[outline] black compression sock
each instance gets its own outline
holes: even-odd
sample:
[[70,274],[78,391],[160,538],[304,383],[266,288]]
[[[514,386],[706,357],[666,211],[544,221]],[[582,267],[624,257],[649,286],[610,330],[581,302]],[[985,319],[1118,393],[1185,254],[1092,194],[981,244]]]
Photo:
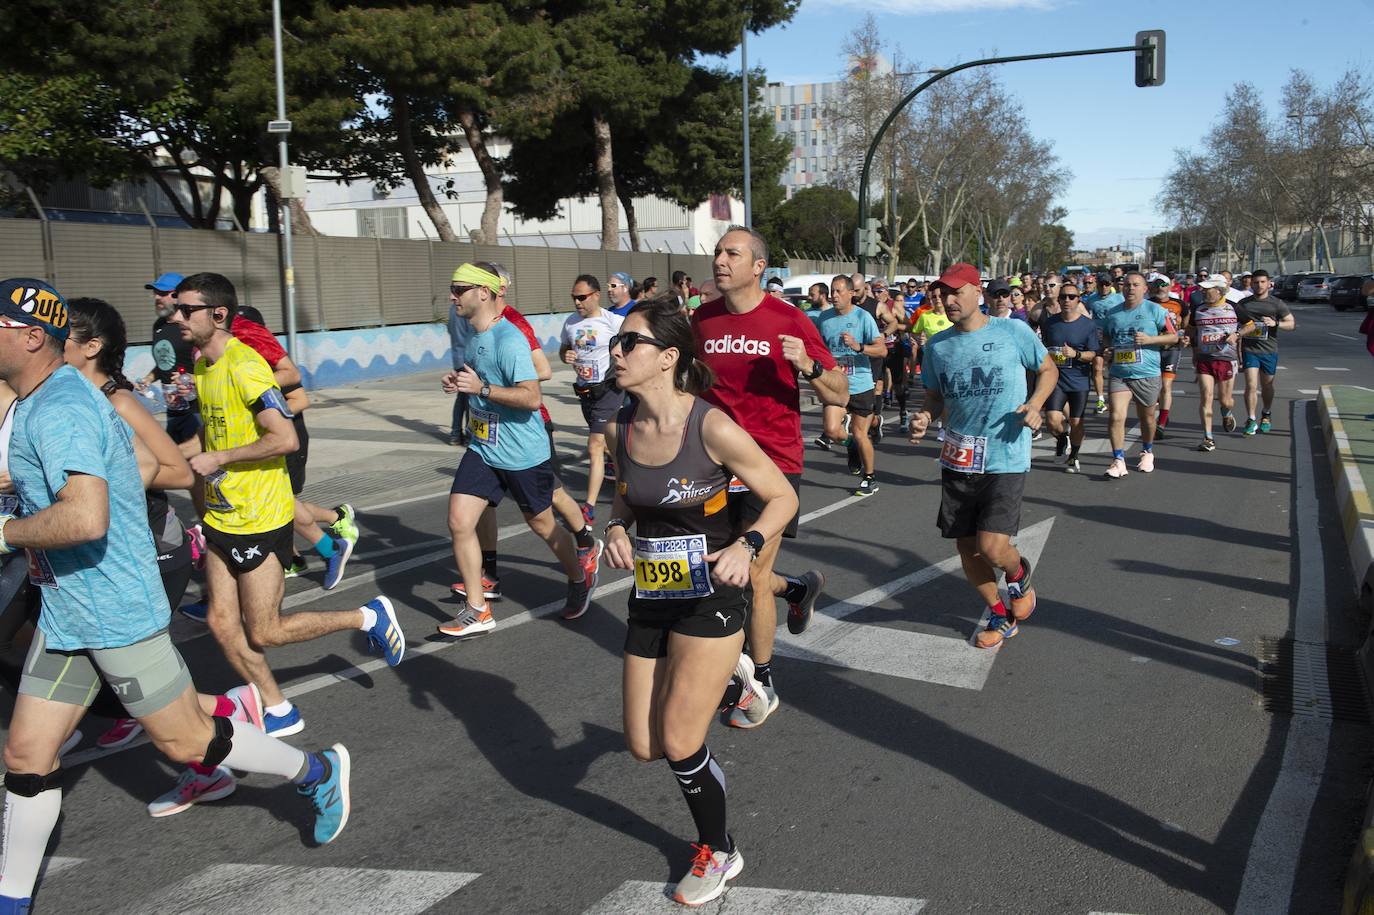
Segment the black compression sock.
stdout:
[[761,683],[766,686],[771,686],[771,658],[770,661],[762,662],[755,662],[755,677]]
[[482,553],[482,573],[488,578],[494,581],[499,580],[499,576],[497,572],[497,550],[488,551],[484,550]]
[[801,601],[805,595],[805,583],[798,578],[791,576],[783,575],[787,584],[782,596],[788,603],[796,603]]
[[594,546],[595,540],[592,529],[590,525],[585,525],[582,529],[574,533],[576,545],[579,549],[589,549]]
[[730,842],[726,829],[726,788],[724,774],[713,758],[708,748],[704,744],[699,750],[682,760],[669,760],[669,765],[678,781],[698,830],[699,843],[710,846],[714,850],[729,850]]

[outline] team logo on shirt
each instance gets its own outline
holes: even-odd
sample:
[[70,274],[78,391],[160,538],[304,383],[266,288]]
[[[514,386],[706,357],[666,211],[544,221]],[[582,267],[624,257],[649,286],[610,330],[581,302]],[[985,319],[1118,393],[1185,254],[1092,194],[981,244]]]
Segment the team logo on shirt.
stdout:
[[940,388],[944,393],[957,397],[973,397],[996,396],[1004,391],[1003,369],[999,366],[987,368],[980,366],[973,366],[968,373],[940,371]]
[[721,337],[708,340],[703,344],[703,351],[708,354],[743,354],[767,356],[771,354],[771,345],[768,341],[749,338],[743,335],[726,334]]
[[577,330],[574,341],[574,346],[578,348],[587,349],[596,349],[598,336],[597,329],[593,328],[582,328]]
[[672,504],[699,499],[709,494],[711,488],[709,484],[700,484],[695,481],[684,478],[669,480],[667,494],[661,499],[660,504]]

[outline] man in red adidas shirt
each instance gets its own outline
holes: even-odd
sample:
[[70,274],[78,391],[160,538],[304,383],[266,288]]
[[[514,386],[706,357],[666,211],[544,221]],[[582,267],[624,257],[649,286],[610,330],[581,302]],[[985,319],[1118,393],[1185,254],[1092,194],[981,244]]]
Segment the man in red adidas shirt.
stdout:
[[[723,410],[753,437],[799,491],[803,458],[800,418],[800,387],[808,383],[824,403],[842,406],[848,402],[848,383],[810,319],[800,309],[764,292],[759,283],[768,262],[767,244],[759,234],[742,226],[731,226],[716,246],[712,274],[722,297],[702,304],[693,314],[693,327],[699,356],[717,376],[703,398]],[[771,656],[776,627],[776,596],[783,595],[789,603],[788,626],[793,634],[805,631],[825,578],[814,570],[797,577],[775,575],[773,569],[781,541],[776,539],[765,544],[752,565],[753,607],[747,630],[749,651],[766,694],[757,698],[751,691],[732,712],[728,723],[737,727],[757,727],[777,707],[778,699],[771,680]],[[737,533],[747,530],[764,508],[751,492],[731,484],[730,508]],[[782,536],[795,538],[798,520],[795,516]]]

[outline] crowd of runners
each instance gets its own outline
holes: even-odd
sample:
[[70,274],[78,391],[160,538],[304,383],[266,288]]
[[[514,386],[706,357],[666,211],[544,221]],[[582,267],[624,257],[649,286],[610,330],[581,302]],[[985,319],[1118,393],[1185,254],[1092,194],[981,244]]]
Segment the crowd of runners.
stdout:
[[[672,895],[687,906],[716,899],[744,864],[728,825],[724,770],[707,744],[713,720],[741,729],[759,728],[781,705],[773,651],[781,599],[790,633],[805,633],[825,582],[818,570],[779,570],[781,544],[797,535],[804,468],[803,396],[823,408],[817,451],[845,451],[857,499],[879,492],[876,442],[900,427],[914,444],[932,432],[939,444],[941,498],[934,521],[956,543],[965,576],[986,608],[971,643],[991,650],[1015,635],[1037,606],[1032,567],[1015,546],[1034,441],[1048,429],[1064,472],[1083,473],[1087,408],[1108,414],[1108,479],[1127,477],[1127,421],[1135,414],[1140,444],[1135,470],[1154,472],[1153,442],[1167,434],[1174,379],[1185,357],[1197,368],[1203,452],[1214,450],[1213,403],[1225,433],[1238,430],[1233,383],[1245,377],[1245,436],[1270,431],[1279,335],[1295,323],[1265,274],[1198,276],[1193,283],[1118,269],[1083,279],[1027,274],[984,280],[976,266],[955,263],[932,282],[888,283],[853,273],[813,285],[799,308],[763,279],[770,256],[762,236],[736,225],[719,240],[707,282],[676,273],[661,292],[656,280],[578,275],[557,344],[586,423],[587,489],[568,493],[543,396],[554,371],[537,335],[509,298],[512,276],[500,263],[462,263],[450,283],[453,366],[440,385],[454,400],[451,443],[462,447],[447,508],[461,609],[438,633],[463,639],[500,629],[491,605],[502,597],[494,508],[509,495],[566,576],[565,621],[585,615],[604,567],[632,573],[623,657],[625,742],[638,761],[667,761],[697,828],[690,865]],[[77,727],[87,710],[110,720],[94,742],[109,749],[145,736],[185,771],[148,812],[163,817],[235,791],[234,769],[291,779],[315,811],[314,840],[325,845],[345,829],[351,805],[349,751],[340,743],[309,753],[283,742],[306,725],[275,679],[264,649],[358,629],[392,667],[403,661],[407,640],[384,594],[358,607],[283,614],[284,580],[322,562],[325,591],[338,586],[361,535],[356,511],[304,502],[309,401],[296,366],[225,276],[165,274],[148,284],[159,316],[152,329],[154,370],[132,382],[123,375],[128,332],[118,311],[100,299],[71,299],[34,278],[0,284],[0,646],[0,672],[16,696],[7,745],[0,913],[26,912],[61,805],[62,756],[83,739]],[[200,693],[167,630],[173,608],[207,625],[242,684],[221,693]],[[162,392],[167,422],[157,423],[139,395]],[[178,517],[167,493],[187,490],[195,517]],[[195,574],[204,574],[205,602],[182,602]]]

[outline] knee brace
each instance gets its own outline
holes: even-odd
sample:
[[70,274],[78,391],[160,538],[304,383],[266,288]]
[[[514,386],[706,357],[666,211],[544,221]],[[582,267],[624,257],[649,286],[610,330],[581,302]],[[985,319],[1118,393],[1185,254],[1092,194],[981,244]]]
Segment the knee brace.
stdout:
[[12,771],[6,772],[4,779],[5,790],[20,796],[32,798],[47,790],[61,789],[63,781],[63,769],[59,768],[46,775],[26,774],[16,773]]
[[213,716],[212,721],[216,732],[208,744],[201,763],[206,766],[219,766],[232,750],[233,725],[228,717]]

